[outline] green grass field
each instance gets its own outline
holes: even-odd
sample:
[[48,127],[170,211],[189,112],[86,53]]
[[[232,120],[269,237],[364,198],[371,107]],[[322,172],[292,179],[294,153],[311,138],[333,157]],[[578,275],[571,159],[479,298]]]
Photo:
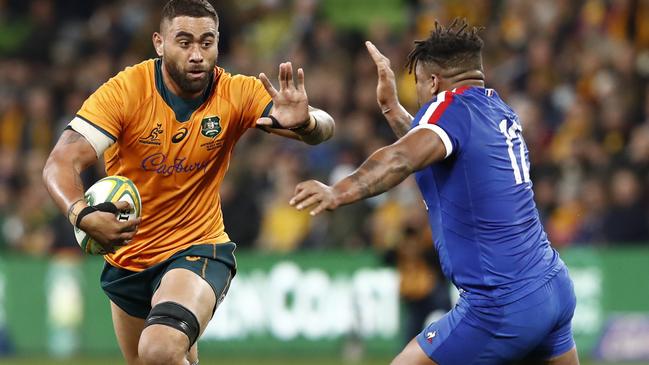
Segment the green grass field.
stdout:
[[[358,362],[345,362],[339,359],[333,359],[313,358],[309,359],[301,358],[297,359],[285,358],[249,358],[227,357],[225,358],[202,358],[200,364],[203,365],[274,365],[297,365],[301,364],[316,365],[337,365],[341,364],[350,365],[384,365],[389,364],[390,359],[369,359]],[[60,360],[56,360],[44,358],[12,358],[8,359],[0,359],[0,364],[23,365],[112,365],[123,364],[123,360],[119,358],[81,358]],[[580,365],[618,365],[613,363],[602,363],[582,361]],[[619,365],[649,365],[649,363],[636,363],[624,362]]]

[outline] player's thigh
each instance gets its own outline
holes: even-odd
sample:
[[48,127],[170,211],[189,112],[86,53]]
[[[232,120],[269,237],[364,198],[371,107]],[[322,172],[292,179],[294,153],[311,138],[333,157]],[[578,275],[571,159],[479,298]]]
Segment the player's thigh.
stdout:
[[151,305],[154,307],[159,303],[168,302],[174,302],[182,305],[195,315],[200,325],[200,332],[202,333],[212,316],[216,301],[216,295],[211,285],[203,278],[198,274],[186,268],[173,268],[164,274],[158,288],[153,296]]
[[138,358],[138,345],[141,333],[144,327],[144,319],[132,316],[127,313],[111,301],[111,311],[114,329],[118,343],[128,365],[139,365]]
[[438,365],[434,361],[429,358],[423,351],[416,339],[412,339],[406,346],[394,359],[391,363],[391,365]]
[[152,298],[152,306],[169,301],[173,301],[182,305],[195,314],[200,324],[200,334],[202,334],[213,315],[216,308],[228,291],[234,273],[232,268],[220,260],[202,257],[198,260],[194,257],[179,258],[169,265],[168,270],[163,276],[159,286]]
[[229,289],[231,280],[234,275],[236,263],[233,252],[236,247],[233,243],[215,245],[209,244],[196,246],[187,251],[188,255],[196,254],[197,256],[184,256],[175,258],[168,266],[161,279],[159,284],[152,297],[151,303],[152,307],[164,302],[175,302],[185,307],[195,315],[200,325],[200,334],[202,334],[213,315],[217,306],[225,296]]

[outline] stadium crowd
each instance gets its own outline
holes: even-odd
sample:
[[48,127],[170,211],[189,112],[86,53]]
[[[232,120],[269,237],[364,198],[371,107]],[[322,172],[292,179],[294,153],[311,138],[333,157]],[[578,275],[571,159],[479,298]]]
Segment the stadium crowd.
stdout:
[[[484,26],[487,83],[519,112],[530,154],[537,205],[554,246],[649,244],[649,21],[649,0],[489,0],[479,1],[427,0],[346,1],[332,0],[230,0],[213,2],[220,14],[220,66],[233,73],[276,75],[278,63],[288,60],[305,69],[310,104],[327,110],[338,122],[334,139],[314,148],[256,131],[248,132],[236,147],[230,171],[221,192],[226,227],[232,239],[241,246],[279,252],[336,247],[350,249],[373,247],[382,251],[396,245],[412,227],[425,227],[425,211],[411,179],[389,193],[312,219],[287,204],[296,183],[310,177],[334,181],[346,175],[374,150],[395,140],[375,101],[376,70],[362,43],[371,39],[391,60],[398,77],[401,101],[413,114],[417,108],[412,76],[402,67],[414,39],[424,38],[437,18],[443,23],[457,15]],[[87,96],[111,76],[127,66],[154,56],[150,35],[158,28],[159,1],[0,0],[0,249],[42,255],[61,248],[77,248],[70,225],[52,204],[41,180],[42,167],[51,147]],[[104,174],[101,166],[85,174],[86,187]]]

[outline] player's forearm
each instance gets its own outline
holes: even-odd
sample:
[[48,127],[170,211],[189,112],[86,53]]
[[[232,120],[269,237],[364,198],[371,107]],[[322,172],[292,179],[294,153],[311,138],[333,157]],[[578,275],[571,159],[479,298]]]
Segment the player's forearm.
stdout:
[[[86,205],[84,198],[84,187],[80,175],[83,170],[96,160],[94,153],[83,137],[79,133],[70,130],[64,131],[54,149],[51,153],[43,169],[43,179],[46,187],[60,211],[70,220],[73,226],[76,221],[76,216]],[[91,153],[90,157],[87,153]]]
[[80,176],[80,172],[69,159],[59,153],[53,153],[49,158],[43,170],[43,178],[46,186],[52,198],[61,212],[69,219],[73,225],[76,220],[76,214],[86,205],[84,201],[84,188]]
[[392,106],[381,106],[383,115],[384,115],[395,135],[399,138],[403,137],[410,130],[413,117],[401,104],[397,103]]
[[302,141],[310,145],[315,145],[323,142],[329,139],[333,136],[335,125],[333,118],[329,114],[322,110],[310,107],[309,113],[310,115],[310,123],[302,130],[295,131]]
[[333,190],[337,197],[336,202],[340,205],[345,205],[373,196],[380,194],[388,190],[397,185],[407,178],[414,170],[405,154],[393,145],[378,150],[369,157],[356,171],[333,186]]

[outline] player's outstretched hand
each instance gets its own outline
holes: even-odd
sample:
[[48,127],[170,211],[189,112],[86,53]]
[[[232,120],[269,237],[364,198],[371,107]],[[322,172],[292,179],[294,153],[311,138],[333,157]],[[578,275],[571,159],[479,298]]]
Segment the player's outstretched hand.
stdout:
[[298,68],[297,73],[297,86],[293,78],[293,68],[290,62],[279,64],[279,73],[278,78],[280,87],[279,91],[275,89],[265,74],[261,73],[259,77],[265,88],[273,100],[273,106],[271,114],[280,124],[275,126],[270,118],[264,117],[257,120],[257,125],[276,128],[295,129],[309,122],[308,98],[305,88],[305,78],[303,68]]
[[390,60],[378,50],[372,42],[366,40],[365,44],[368,51],[377,68],[378,77],[377,90],[377,102],[382,111],[385,111],[396,107],[399,103],[397,94],[397,90],[395,74],[391,68]]
[[298,184],[295,189],[294,194],[289,203],[290,205],[295,206],[298,210],[302,210],[312,206],[314,206],[310,213],[311,216],[315,216],[325,210],[334,210],[339,206],[335,192],[332,188],[316,180],[310,180]]
[[[79,227],[99,243],[107,253],[114,253],[116,247],[124,245],[134,237],[142,218],[130,219],[124,222],[117,220],[114,212],[106,212],[97,210],[83,217],[79,223]],[[118,201],[114,203],[118,211],[128,211],[133,208],[127,201]]]

